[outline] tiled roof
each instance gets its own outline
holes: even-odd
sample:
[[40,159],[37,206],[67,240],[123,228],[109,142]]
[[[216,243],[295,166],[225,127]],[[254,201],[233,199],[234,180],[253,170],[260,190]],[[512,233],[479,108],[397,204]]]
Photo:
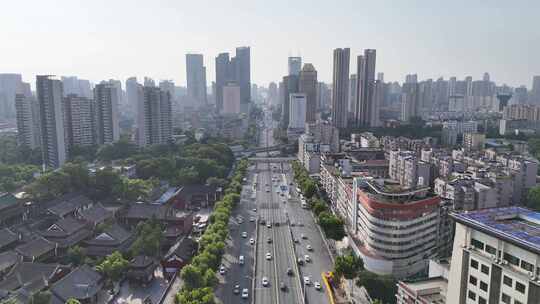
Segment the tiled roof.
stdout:
[[0,249],[10,245],[14,243],[18,240],[18,236],[8,228],[5,228],[0,230]]
[[91,298],[97,294],[102,288],[102,276],[96,271],[86,265],[83,265],[73,271],[52,285],[51,292],[65,302],[66,301],[71,298],[82,300]]
[[34,258],[38,258],[46,254],[55,249],[56,244],[45,239],[41,237],[39,237],[15,248],[16,252],[23,256],[31,259]]

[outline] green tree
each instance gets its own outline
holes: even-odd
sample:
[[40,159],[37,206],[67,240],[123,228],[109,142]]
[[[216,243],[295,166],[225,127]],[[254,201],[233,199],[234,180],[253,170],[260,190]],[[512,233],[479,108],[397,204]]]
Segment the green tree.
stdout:
[[161,246],[164,239],[164,233],[162,228],[160,224],[155,220],[148,220],[148,221],[139,223],[136,228],[136,234],[137,238],[132,245],[131,249],[132,255],[144,255],[154,257],[159,257],[161,252]]
[[372,299],[378,299],[385,303],[396,303],[395,295],[397,291],[396,281],[393,277],[389,276],[380,276],[365,270],[360,272],[358,278],[357,282],[357,286],[364,286],[368,292]]
[[82,247],[76,245],[68,249],[67,257],[68,257],[69,262],[77,266],[83,264],[85,260],[86,256],[86,252],[85,249],[81,248]]
[[319,216],[320,213],[329,211],[328,210],[328,207],[325,202],[320,199],[316,199],[312,206],[313,213],[317,216]]
[[343,239],[346,235],[343,220],[328,212],[321,212],[318,217],[318,221],[326,236],[334,240],[339,240]]
[[123,258],[122,254],[117,251],[114,252],[105,258],[100,264],[95,267],[101,273],[107,277],[110,281],[114,282],[118,281],[122,277],[129,266],[129,261]]
[[526,205],[527,207],[536,211],[540,211],[540,186],[537,186],[530,189],[529,190],[527,196]]
[[51,292],[47,291],[40,291],[32,294],[30,303],[35,304],[47,304],[51,303],[52,296]]
[[[353,280],[357,277],[360,271],[363,270],[363,262],[361,258],[356,256],[350,252],[348,254],[342,255],[336,257],[334,265],[334,271],[337,276],[342,277],[348,280]],[[351,281],[351,294],[353,294],[354,283],[353,285]]]
[[131,201],[139,200],[146,201],[149,197],[153,188],[158,183],[157,180],[151,180],[147,181],[140,179],[131,179],[123,178],[123,194],[122,196],[124,200]]
[[71,298],[67,300],[66,303],[67,304],[81,304],[77,299]]
[[315,182],[314,182],[309,178],[307,179],[306,179],[302,185],[302,190],[304,194],[304,196],[308,199],[312,198],[314,194],[315,194],[317,190]]
[[175,299],[176,304],[215,304],[213,289],[209,287],[204,288],[194,289],[193,290],[185,289],[181,290],[177,295]]
[[186,289],[191,290],[195,289],[200,288],[203,286],[204,282],[203,274],[201,273],[201,269],[195,266],[190,264],[183,267],[181,271],[181,277],[185,285],[184,285]]
[[115,199],[119,196],[118,194],[122,192],[121,189],[123,189],[123,184],[121,176],[110,167],[106,167],[105,169],[99,170],[95,173],[94,184],[94,197],[99,200],[112,198]]
[[86,190],[89,185],[90,181],[89,171],[85,163],[67,163],[62,166],[61,171],[65,173],[68,177],[71,185],[71,189],[75,191],[81,191]]

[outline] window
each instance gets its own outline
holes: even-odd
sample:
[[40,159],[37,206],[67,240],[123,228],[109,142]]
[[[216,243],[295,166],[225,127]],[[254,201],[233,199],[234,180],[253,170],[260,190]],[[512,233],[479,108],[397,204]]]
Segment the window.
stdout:
[[485,300],[484,298],[479,296],[478,301],[479,304],[487,304],[486,298]]
[[469,283],[475,286],[477,285],[477,278],[471,275],[470,275],[469,279]]
[[526,285],[525,287],[525,285],[521,283],[516,281],[515,289],[521,293],[524,294],[525,292]]
[[506,295],[508,294],[502,293],[501,297],[501,301],[506,304],[511,304],[511,300],[510,296]]
[[476,294],[474,292],[470,291],[468,291],[468,298],[474,301],[476,300]]
[[491,254],[495,255],[496,253],[496,248],[493,247],[487,244],[485,246],[485,251]]
[[481,266],[481,272],[487,275],[489,275],[489,267],[483,264]]
[[476,248],[482,250],[484,250],[484,243],[475,239],[471,239],[471,245]]
[[534,265],[523,260],[521,260],[521,268],[525,270],[530,272],[534,272]]
[[477,269],[478,269],[478,261],[477,261],[473,259],[472,258],[470,264],[472,268]]
[[508,286],[511,287],[513,286],[513,280],[509,277],[505,275],[503,277],[503,283]]
[[504,253],[504,260],[505,260],[509,263],[516,266],[519,266],[520,262],[519,258],[516,257],[510,254],[506,253]]
[[487,292],[488,288],[488,287],[487,283],[486,283],[482,281],[480,281],[480,289],[486,292]]

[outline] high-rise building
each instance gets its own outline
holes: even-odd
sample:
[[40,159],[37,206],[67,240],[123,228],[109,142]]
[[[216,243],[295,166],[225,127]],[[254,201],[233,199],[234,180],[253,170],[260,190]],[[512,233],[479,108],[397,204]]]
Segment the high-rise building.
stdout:
[[414,117],[420,116],[419,98],[417,78],[416,74],[412,75],[406,75],[406,81],[403,85],[402,96],[401,121],[408,122]]
[[251,83],[250,60],[250,47],[237,47],[236,50],[236,55],[233,59],[235,66],[236,75],[235,79],[240,88],[242,111],[247,111],[247,106],[251,101]]
[[106,82],[103,82],[95,86],[94,90],[95,110],[96,143],[100,145],[105,144],[109,144],[119,140],[120,136],[118,112],[118,98],[117,87]]
[[122,107],[122,113],[124,113],[130,117],[134,118],[136,116],[138,100],[138,95],[137,91],[139,85],[136,77],[131,77],[126,80],[125,86],[126,88],[126,103],[125,107]]
[[334,50],[333,57],[333,80],[332,103],[332,124],[338,128],[347,128],[347,108],[348,96],[349,76],[350,54],[350,48],[339,48]]
[[18,93],[25,93],[21,91],[22,79],[21,74],[14,74],[7,73],[3,74],[0,74],[0,118],[15,118],[15,95]]
[[299,75],[302,68],[302,58],[300,57],[288,57],[288,75],[294,75],[298,76]]
[[331,90],[327,84],[323,82],[318,82],[317,87],[317,111],[325,109],[329,109],[329,108],[331,104],[331,96],[332,98]]
[[40,133],[39,107],[37,101],[31,96],[26,96],[23,94],[16,94],[15,102],[17,125],[17,136],[18,144],[26,146],[32,149],[40,148]]
[[290,102],[289,123],[288,128],[297,130],[300,129],[305,129],[306,119],[306,113],[307,95],[304,93],[291,93],[290,96]]
[[220,114],[240,114],[241,112],[240,88],[236,83],[232,83],[232,82],[223,87],[223,108]]
[[291,94],[299,92],[299,76],[295,75],[289,75],[284,77],[283,78],[282,86],[283,92],[282,118],[281,122],[283,130],[287,128],[289,124],[290,112],[290,98]]
[[206,69],[204,65],[203,58],[203,54],[186,54],[186,68],[187,86],[188,96],[193,102],[191,103],[199,106],[203,106],[207,104],[206,77]]
[[62,76],[61,79],[63,86],[64,97],[71,95],[76,95],[80,97],[93,98],[91,84],[89,80],[79,79],[75,76]]
[[157,87],[145,87],[139,87],[139,94],[141,94],[139,102],[138,127],[138,136],[137,141],[139,146],[143,146],[163,144],[167,144],[172,137],[172,107],[170,94]]
[[348,108],[348,118],[350,121],[354,121],[356,119],[354,119],[356,111],[356,105],[358,90],[358,79],[356,74],[351,74],[349,80],[349,87]]
[[299,77],[299,92],[306,94],[306,122],[311,123],[316,121],[317,95],[317,72],[312,64],[306,62],[300,72]]
[[355,118],[357,126],[364,127],[374,127],[378,125],[379,120],[378,105],[374,105],[376,101],[374,97],[375,89],[375,74],[376,54],[376,50],[370,49],[366,49],[363,56],[358,56],[357,61],[357,75],[358,79],[357,84],[357,97]]
[[279,93],[278,87],[275,82],[271,82],[269,85],[268,90],[268,103],[273,106],[278,105],[279,105],[279,99],[278,95]]
[[375,79],[381,82],[384,82],[384,73],[382,72],[378,72],[377,75],[377,79]]
[[41,125],[41,139],[43,160],[43,164],[49,168],[57,168],[61,166],[66,162],[68,151],[66,126],[64,116],[63,90],[61,81],[48,75],[38,75],[36,78],[36,85],[37,99],[39,104],[39,108]]
[[215,70],[216,78],[215,82],[216,88],[216,108],[218,112],[221,112],[223,105],[223,87],[230,81],[234,79],[233,74],[231,69],[231,65],[229,57],[229,53],[221,53],[216,57],[215,62],[215,66],[216,72]]
[[536,75],[538,76],[533,76],[533,82],[531,92],[531,102],[528,103],[531,103],[540,104],[540,75]]
[[74,94],[69,94],[64,99],[64,105],[66,124],[66,129],[69,148],[68,150],[72,151],[77,147],[91,146],[95,144],[95,135],[94,102],[93,100],[85,97],[80,97]]

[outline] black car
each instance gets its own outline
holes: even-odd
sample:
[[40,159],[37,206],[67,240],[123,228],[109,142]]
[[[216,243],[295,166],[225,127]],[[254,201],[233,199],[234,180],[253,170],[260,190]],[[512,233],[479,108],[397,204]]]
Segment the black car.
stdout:
[[286,291],[287,289],[287,287],[284,282],[280,282],[280,288],[282,291]]
[[268,237],[270,238],[267,238],[267,243],[270,243],[268,244],[272,243],[272,238]]
[[293,272],[292,268],[288,268],[287,271],[287,275],[292,276],[293,276]]

